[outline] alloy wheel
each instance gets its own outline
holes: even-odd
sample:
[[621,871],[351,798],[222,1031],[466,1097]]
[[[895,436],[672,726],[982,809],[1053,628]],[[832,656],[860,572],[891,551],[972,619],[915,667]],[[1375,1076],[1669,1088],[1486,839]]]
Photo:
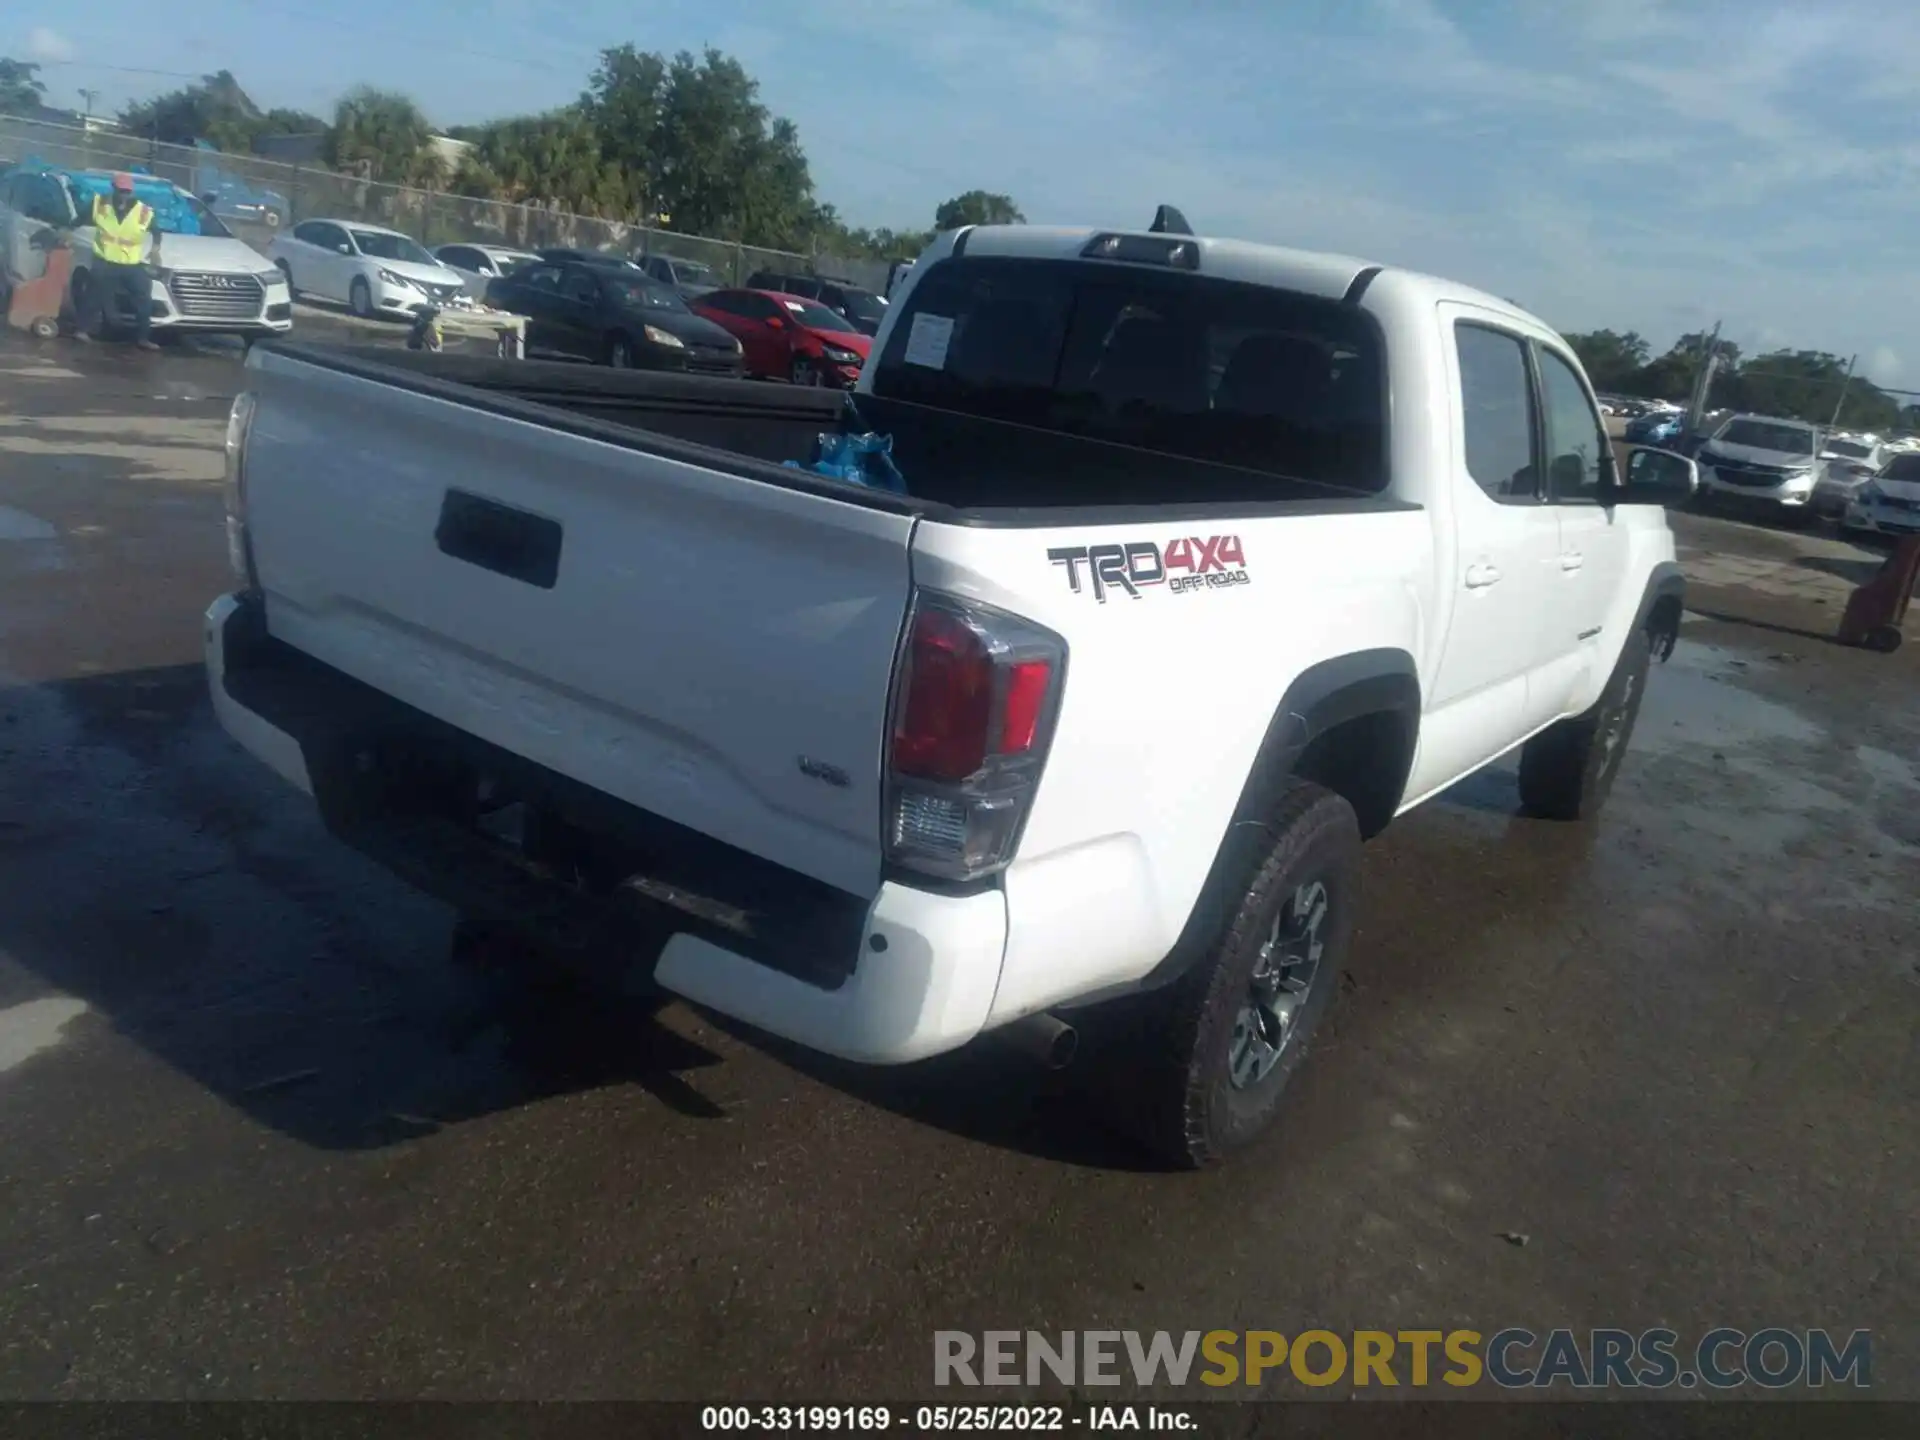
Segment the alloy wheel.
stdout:
[[1301,884],[1276,912],[1268,935],[1256,958],[1247,996],[1237,1016],[1228,1054],[1231,1081],[1236,1089],[1248,1090],[1268,1078],[1295,1040],[1299,1018],[1320,970],[1330,895],[1323,881]]

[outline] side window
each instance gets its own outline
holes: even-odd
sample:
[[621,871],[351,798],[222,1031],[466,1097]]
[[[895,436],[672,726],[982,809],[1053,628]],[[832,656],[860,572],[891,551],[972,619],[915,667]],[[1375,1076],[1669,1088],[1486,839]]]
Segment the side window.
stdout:
[[313,243],[323,248],[337,252],[348,243],[346,232],[338,226],[322,221],[314,227]]
[[300,242],[310,244],[321,244],[320,232],[323,227],[317,222],[304,222],[293,227],[292,237]]
[[545,292],[557,292],[560,284],[560,273],[557,268],[550,265],[541,265],[530,268],[517,278],[528,288]]
[[599,288],[593,277],[583,271],[575,271],[566,277],[563,289],[566,298],[578,302],[593,304],[599,299]]
[[46,176],[26,178],[21,184],[21,212],[30,219],[47,224],[65,224],[69,218],[57,182]]
[[1477,485],[1492,498],[1505,502],[1537,499],[1540,491],[1534,441],[1534,407],[1526,360],[1526,342],[1510,333],[1464,322],[1455,326],[1467,471]]
[[438,254],[440,258],[449,265],[469,271],[483,271],[489,268],[479,253],[467,247],[459,246],[448,246]]
[[1536,346],[1541,373],[1548,462],[1547,471],[1551,498],[1559,502],[1597,502],[1605,457],[1609,454],[1609,441],[1583,385],[1574,369],[1552,350]]

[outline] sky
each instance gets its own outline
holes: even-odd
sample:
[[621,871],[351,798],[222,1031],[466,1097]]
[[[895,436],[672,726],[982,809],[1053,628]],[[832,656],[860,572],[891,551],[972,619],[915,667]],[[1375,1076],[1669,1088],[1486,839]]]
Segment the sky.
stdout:
[[1853,356],[1876,383],[1920,391],[1920,129],[1920,4],[1902,0],[1212,0],[564,0],[201,0],[157,10],[146,0],[11,0],[0,24],[0,54],[43,61],[52,104],[79,106],[82,85],[108,110],[206,71],[229,68],[257,102],[325,112],[355,82],[406,90],[441,126],[548,108],[578,96],[602,47],[627,42],[666,53],[712,45],[734,55],[760,80],[765,104],[798,124],[820,195],[855,225],[927,226],[938,201],[973,187],[1008,193],[1033,222],[1144,227],[1159,203],[1178,205],[1199,232],[1343,253],[1445,275],[1515,300],[1564,330],[1636,329],[1658,349],[1717,320],[1748,353],[1787,345]]

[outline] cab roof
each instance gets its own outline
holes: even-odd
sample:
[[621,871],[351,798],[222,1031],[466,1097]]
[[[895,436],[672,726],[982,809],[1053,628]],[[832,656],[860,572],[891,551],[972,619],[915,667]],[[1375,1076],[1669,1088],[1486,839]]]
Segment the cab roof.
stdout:
[[1148,245],[1181,242],[1193,245],[1199,257],[1193,273],[1339,300],[1356,294],[1382,275],[1392,275],[1400,288],[1428,292],[1431,299],[1460,302],[1542,326],[1546,322],[1509,300],[1460,283],[1343,254],[1305,250],[1243,240],[1196,235],[1164,230],[1123,230],[1025,225],[974,226],[955,233],[956,247],[965,255],[1067,260],[1080,259],[1095,240],[1114,236]]

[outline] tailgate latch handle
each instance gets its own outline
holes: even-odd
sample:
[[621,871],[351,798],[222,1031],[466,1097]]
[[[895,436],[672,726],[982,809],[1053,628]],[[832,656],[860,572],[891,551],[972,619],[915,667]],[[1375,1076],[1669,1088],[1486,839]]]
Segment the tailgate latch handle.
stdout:
[[564,530],[558,521],[469,492],[450,488],[445,495],[435,533],[436,546],[447,556],[537,588],[552,589],[556,583]]

